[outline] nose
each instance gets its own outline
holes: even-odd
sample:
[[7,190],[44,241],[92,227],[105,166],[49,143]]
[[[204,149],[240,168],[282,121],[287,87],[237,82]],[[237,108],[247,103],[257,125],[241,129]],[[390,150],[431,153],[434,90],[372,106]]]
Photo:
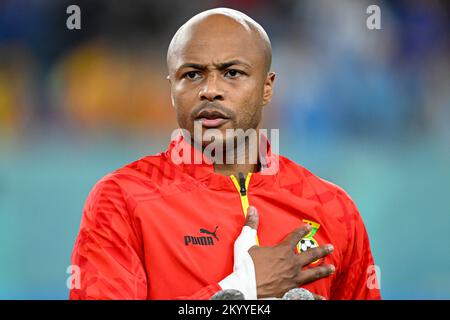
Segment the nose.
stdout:
[[207,80],[204,85],[199,92],[200,101],[201,100],[206,100],[210,101],[219,100],[223,100],[223,92],[220,88],[217,77],[219,77],[215,74],[212,74],[208,76]]

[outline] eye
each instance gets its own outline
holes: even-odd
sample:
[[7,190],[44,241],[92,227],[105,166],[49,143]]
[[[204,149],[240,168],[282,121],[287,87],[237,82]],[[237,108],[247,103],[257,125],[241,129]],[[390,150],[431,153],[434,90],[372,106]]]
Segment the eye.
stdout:
[[187,78],[191,80],[197,80],[200,76],[199,72],[197,71],[190,71],[186,73],[182,76],[185,78]]
[[225,76],[230,78],[234,78],[238,77],[244,73],[235,69],[231,69],[226,72]]

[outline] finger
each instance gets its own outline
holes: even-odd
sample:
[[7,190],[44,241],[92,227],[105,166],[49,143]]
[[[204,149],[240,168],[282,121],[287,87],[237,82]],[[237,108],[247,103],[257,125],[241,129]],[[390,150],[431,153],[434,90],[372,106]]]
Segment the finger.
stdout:
[[332,265],[324,265],[326,266],[321,266],[300,271],[298,278],[297,276],[298,285],[303,285],[320,279],[332,275],[335,271],[335,267]]
[[310,224],[306,224],[301,227],[293,231],[289,234],[286,237],[281,244],[288,245],[294,249],[299,241],[310,232],[311,228]]
[[251,206],[250,205],[247,211],[247,214],[245,222],[245,225],[250,227],[253,229],[257,230],[259,222],[259,216],[255,207]]
[[319,259],[328,255],[333,252],[334,248],[330,243],[326,245],[309,249],[303,252],[298,255],[299,257],[300,263],[304,266],[309,264]]

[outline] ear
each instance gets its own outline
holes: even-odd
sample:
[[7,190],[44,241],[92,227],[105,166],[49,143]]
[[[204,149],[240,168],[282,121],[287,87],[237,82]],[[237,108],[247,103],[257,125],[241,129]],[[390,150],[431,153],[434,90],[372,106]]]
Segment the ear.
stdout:
[[[173,108],[175,109],[175,105],[172,91],[172,87],[170,90],[171,102]],[[170,79],[170,74],[166,76],[166,80],[168,80],[170,86],[172,85],[171,78]]]
[[264,85],[263,98],[262,105],[264,106],[268,104],[271,100],[273,93],[273,84],[275,80],[276,74],[273,72],[269,72],[265,80]]
[[175,110],[176,109],[175,106],[173,95],[171,93],[171,100],[172,106]]

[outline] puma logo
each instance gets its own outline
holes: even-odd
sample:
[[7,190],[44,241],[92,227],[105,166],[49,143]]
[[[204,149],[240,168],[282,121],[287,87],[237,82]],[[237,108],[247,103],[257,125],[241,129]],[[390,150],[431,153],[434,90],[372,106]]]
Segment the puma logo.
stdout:
[[217,240],[219,240],[217,236],[216,235],[216,234],[218,227],[217,225],[214,231],[215,232],[211,232],[203,228],[200,229],[200,233],[208,234],[212,236]]
[[192,245],[196,245],[207,246],[214,245],[214,237],[217,241],[219,240],[216,234],[217,230],[218,230],[218,226],[216,226],[215,230],[212,232],[206,229],[202,228],[199,229],[199,232],[208,235],[206,236],[202,236],[198,237],[198,236],[185,235],[184,237],[184,241],[186,246]]

